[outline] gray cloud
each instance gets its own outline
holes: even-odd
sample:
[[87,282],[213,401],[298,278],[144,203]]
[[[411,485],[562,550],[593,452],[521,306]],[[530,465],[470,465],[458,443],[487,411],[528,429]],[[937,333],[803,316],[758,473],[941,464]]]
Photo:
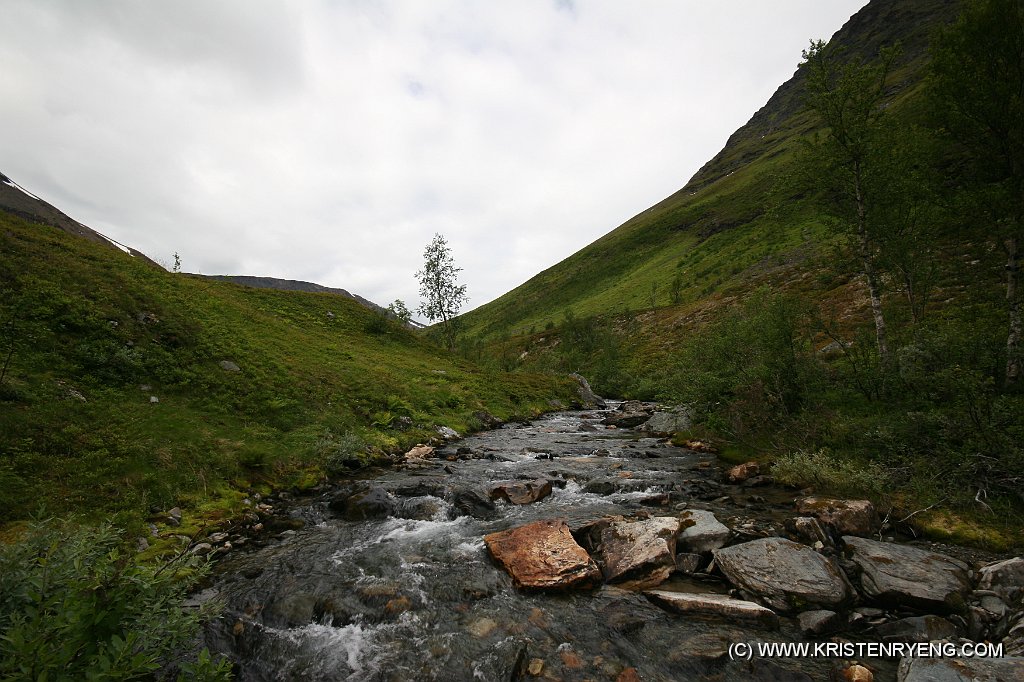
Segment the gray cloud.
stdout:
[[864,0],[751,2],[474,2],[470,0],[305,2],[51,2],[0,0],[0,169],[74,217],[160,260],[180,252],[185,270],[304,279],[346,288],[383,303],[400,297],[415,306],[421,251],[436,231],[448,237],[475,307],[500,295],[678,189],[794,70],[809,37],[829,37]]

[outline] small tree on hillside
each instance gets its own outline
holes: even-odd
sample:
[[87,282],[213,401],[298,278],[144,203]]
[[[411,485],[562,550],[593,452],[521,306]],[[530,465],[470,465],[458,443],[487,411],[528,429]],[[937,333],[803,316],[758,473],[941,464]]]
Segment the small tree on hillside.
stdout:
[[453,319],[467,300],[466,286],[458,284],[458,274],[462,269],[455,267],[451,252],[444,237],[440,234],[436,234],[424,252],[424,267],[416,275],[420,283],[420,294],[425,299],[418,308],[419,312],[432,322],[440,320],[444,336],[449,349],[454,349],[455,344]]
[[394,302],[388,305],[387,310],[394,318],[404,324],[410,324],[412,319],[412,315],[405,304],[401,299],[396,299]]
[[883,366],[890,367],[891,361],[886,322],[882,307],[878,231],[871,221],[876,199],[871,190],[880,174],[878,164],[886,158],[879,148],[884,136],[879,135],[884,112],[885,82],[898,51],[895,47],[883,49],[877,62],[865,64],[853,59],[842,64],[823,41],[812,41],[809,49],[804,51],[802,65],[806,70],[807,86],[806,105],[819,116],[827,130],[816,138],[810,149],[815,165],[821,167],[812,180],[833,202],[839,222],[849,230],[867,284],[871,310],[875,323],[877,347]]

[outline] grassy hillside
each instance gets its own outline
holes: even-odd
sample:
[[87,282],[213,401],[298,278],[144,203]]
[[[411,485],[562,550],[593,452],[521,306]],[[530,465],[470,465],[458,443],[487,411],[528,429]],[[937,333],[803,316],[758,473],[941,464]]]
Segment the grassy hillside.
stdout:
[[[0,522],[23,518],[44,505],[49,513],[137,511],[237,497],[252,485],[302,485],[435,436],[439,424],[463,431],[480,426],[480,410],[503,418],[549,408],[549,400],[570,395],[563,379],[483,370],[449,355],[349,299],[335,295],[255,289],[170,273],[104,245],[0,212],[0,363],[6,362],[0,397]],[[237,365],[238,371],[221,367],[222,360]]]
[[[817,128],[814,117],[802,107],[804,75],[800,72],[780,87],[767,104],[731,137],[723,150],[707,163],[680,191],[649,208],[570,257],[499,298],[461,317],[466,336],[489,339],[504,334],[524,334],[561,322],[567,309],[579,316],[612,314],[671,305],[702,305],[717,293],[749,291],[764,283],[764,271],[829,251],[827,230],[813,211],[803,210],[777,181],[791,171],[797,145]],[[899,41],[905,50],[891,81],[894,105],[900,107],[918,90],[925,63],[928,37],[936,26],[955,17],[958,4],[955,0],[874,1],[854,16],[832,39],[850,57],[873,58],[881,46]]]

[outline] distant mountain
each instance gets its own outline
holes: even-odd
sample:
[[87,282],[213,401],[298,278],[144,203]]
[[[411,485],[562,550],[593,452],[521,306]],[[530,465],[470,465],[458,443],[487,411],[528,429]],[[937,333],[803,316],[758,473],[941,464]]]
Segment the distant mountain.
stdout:
[[160,266],[144,254],[126,245],[122,244],[75,220],[45,201],[23,188],[0,171],[0,209],[27,220],[52,226],[74,235],[114,248],[158,267]]

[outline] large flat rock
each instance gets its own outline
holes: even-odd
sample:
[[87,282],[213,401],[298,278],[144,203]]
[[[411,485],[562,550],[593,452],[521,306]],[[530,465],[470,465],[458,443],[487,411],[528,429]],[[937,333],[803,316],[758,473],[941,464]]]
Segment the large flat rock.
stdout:
[[627,582],[636,587],[651,587],[665,580],[675,567],[675,539],[680,527],[679,519],[672,517],[655,517],[650,519],[629,522],[623,521],[612,523],[601,531],[601,559],[605,578],[610,582]]
[[555,590],[592,587],[601,583],[601,572],[585,550],[576,543],[564,518],[539,521],[485,536],[484,541],[491,555],[512,577],[517,586],[532,589]]
[[652,602],[671,611],[691,616],[747,621],[774,627],[778,626],[778,616],[771,610],[753,602],[731,598],[727,595],[708,593],[696,594],[657,590],[648,590],[643,593]]
[[773,537],[760,539],[715,550],[713,553],[717,564],[733,584],[758,597],[774,609],[781,611],[799,611],[815,606],[834,607],[849,601],[852,590],[845,576],[833,560],[818,553],[808,547],[783,538]]
[[866,597],[881,602],[885,605],[905,605],[945,614],[958,609],[970,587],[965,564],[949,556],[907,545],[881,542],[845,535],[843,540],[853,559],[862,568],[861,587]]
[[1024,680],[1024,658],[987,658],[967,659],[945,658],[915,658],[902,658],[897,673],[897,682],[1009,682],[1017,680]]

